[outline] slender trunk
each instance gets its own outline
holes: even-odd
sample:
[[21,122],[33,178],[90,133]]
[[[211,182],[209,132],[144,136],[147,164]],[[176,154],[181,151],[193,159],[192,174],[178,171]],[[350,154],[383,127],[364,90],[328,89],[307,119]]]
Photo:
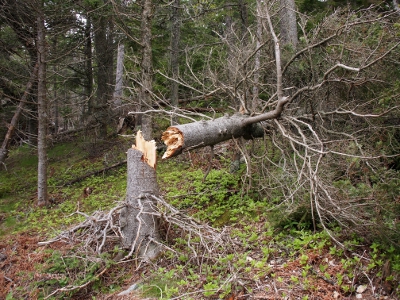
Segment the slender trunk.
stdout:
[[241,21],[241,27],[240,36],[242,40],[246,35],[247,33],[248,23],[248,19],[247,4],[245,0],[239,0],[238,2],[239,10]]
[[109,123],[110,116],[108,106],[109,101],[112,99],[113,89],[113,57],[112,34],[111,24],[104,15],[99,15],[94,21],[94,41],[96,52],[97,74],[97,89],[95,111],[94,113],[96,121],[100,124],[100,136],[104,138],[107,134],[107,127]]
[[290,44],[296,49],[298,41],[298,36],[296,16],[296,6],[294,0],[281,0],[281,20],[280,24],[281,30],[281,40],[282,46]]
[[[57,76],[54,76],[53,87],[53,99],[54,103],[52,108],[54,109],[54,122],[53,133],[57,134],[58,133],[59,125],[59,110],[58,91],[58,87]],[[57,37],[54,37],[53,44],[53,49],[57,49]],[[55,64],[53,67],[53,72],[54,74],[58,74],[58,65]]]
[[121,100],[123,89],[123,74],[124,54],[124,44],[120,43],[118,47],[117,57],[116,76],[116,80],[114,93],[113,98],[113,105],[115,109],[121,106],[122,102],[122,98]]
[[47,167],[48,163],[47,158],[47,135],[48,119],[47,110],[46,87],[46,48],[44,18],[40,15],[37,22],[38,31],[37,35],[38,55],[38,127],[38,143],[37,147],[38,155],[38,206],[44,206],[48,204],[47,185]]
[[400,8],[398,0],[393,0],[393,5],[394,9],[398,12],[400,12]]
[[28,97],[30,93],[35,80],[36,80],[38,72],[38,63],[36,63],[31,73],[30,78],[25,89],[24,93],[21,98],[18,106],[16,110],[9,126],[7,132],[0,149],[0,163],[3,164],[7,157],[8,153],[8,149],[13,135],[25,105]]
[[253,92],[252,111],[255,112],[258,110],[259,102],[259,80],[260,76],[261,56],[261,49],[260,49],[262,41],[262,7],[263,3],[262,0],[257,0],[257,17],[256,46],[256,50],[254,66],[254,77]]
[[[227,13],[225,17],[225,30],[224,35],[226,40],[227,46],[227,75],[232,86],[236,86],[239,79],[239,68],[237,60],[237,53],[235,53],[235,40],[234,25],[231,14],[232,14],[232,8],[228,8]],[[231,90],[231,94],[233,105],[239,111],[243,111],[244,108],[236,89]]]
[[[170,59],[171,71],[173,80],[171,82],[171,104],[174,108],[178,106],[179,88],[178,80],[179,76],[179,52],[180,30],[180,15],[179,10],[180,0],[174,0],[174,1],[171,7],[172,9],[171,22],[172,20],[171,29],[171,55]],[[171,124],[172,125],[176,124],[176,118],[172,115]]]
[[[142,69],[142,85],[140,95],[141,106],[141,110],[145,110],[149,107],[152,107],[152,82],[153,78],[152,67],[152,34],[151,30],[152,20],[152,0],[143,0],[143,7],[141,23],[142,39],[142,61],[141,65]],[[143,134],[145,140],[152,140],[152,117],[148,114],[144,114],[142,118],[141,122]]]
[[[248,43],[248,18],[247,5],[247,1],[243,0],[239,0],[238,5],[241,23],[239,34],[240,41],[241,47],[245,48]],[[251,95],[249,83],[248,80],[243,80],[241,84],[242,86],[241,99],[242,97],[241,109],[240,111],[244,113],[248,113],[249,106],[251,107],[250,99],[252,98]],[[238,74],[249,74],[249,65],[247,62],[242,65],[238,61]],[[241,77],[244,75],[238,75]]]
[[96,103],[94,106],[94,113],[96,121],[100,124],[100,137],[106,137],[107,121],[106,113],[107,103],[107,71],[105,58],[107,49],[106,28],[106,19],[102,16],[98,16],[94,22],[94,41],[96,57],[97,77],[97,84]]
[[[85,38],[86,42],[85,47],[85,58],[86,62],[85,65],[86,81],[85,88],[85,92],[87,99],[87,111],[88,115],[92,115],[94,111],[94,106],[92,92],[93,94],[93,77],[92,54],[92,48],[91,25],[91,19],[88,15],[87,18],[85,29]],[[85,110],[84,113],[86,112]]]

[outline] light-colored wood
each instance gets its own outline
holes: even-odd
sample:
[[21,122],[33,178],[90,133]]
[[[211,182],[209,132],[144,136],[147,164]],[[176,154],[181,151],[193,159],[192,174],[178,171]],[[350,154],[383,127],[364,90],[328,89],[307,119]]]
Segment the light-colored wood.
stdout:
[[146,163],[150,166],[155,169],[156,167],[156,144],[154,140],[150,141],[146,141],[143,136],[141,131],[138,131],[136,137],[136,146],[132,144],[132,148],[141,151],[143,154],[143,158]]
[[164,133],[163,131],[162,139],[164,142],[168,147],[162,158],[163,159],[169,158],[174,156],[179,153],[176,153],[180,151],[181,151],[183,144],[184,144],[182,132],[178,129],[174,127],[169,127]]

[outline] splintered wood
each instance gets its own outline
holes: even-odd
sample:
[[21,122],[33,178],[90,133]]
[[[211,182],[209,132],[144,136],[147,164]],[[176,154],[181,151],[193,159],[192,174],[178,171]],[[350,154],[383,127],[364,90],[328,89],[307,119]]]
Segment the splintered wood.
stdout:
[[175,127],[170,127],[165,131],[164,131],[162,135],[162,139],[167,146],[167,150],[166,151],[162,157],[162,159],[166,159],[174,156],[178,154],[182,151],[182,149],[184,142],[183,135],[181,131]]
[[132,144],[132,148],[141,151],[143,154],[143,158],[146,163],[153,168],[157,167],[156,166],[156,144],[154,140],[150,141],[145,141],[145,139],[144,139],[141,131],[138,131],[136,137],[136,146]]

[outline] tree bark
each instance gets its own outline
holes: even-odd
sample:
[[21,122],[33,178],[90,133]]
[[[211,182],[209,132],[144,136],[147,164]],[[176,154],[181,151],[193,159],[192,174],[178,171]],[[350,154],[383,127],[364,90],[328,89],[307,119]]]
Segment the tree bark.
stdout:
[[109,123],[110,115],[108,109],[108,102],[112,99],[113,89],[113,47],[111,22],[100,11],[100,15],[94,18],[93,24],[94,26],[94,41],[96,53],[97,69],[97,90],[95,112],[94,112],[96,121],[100,124],[100,137],[106,137],[107,133],[107,127]]
[[38,142],[37,146],[38,156],[38,183],[37,187],[38,191],[38,206],[44,206],[48,204],[47,185],[47,167],[48,163],[47,158],[47,135],[48,119],[47,110],[46,87],[46,52],[45,29],[43,16],[39,16],[37,23],[38,31],[37,35],[38,55],[38,123]]
[[9,126],[7,132],[0,149],[0,164],[4,163],[8,155],[8,149],[13,135],[21,115],[26,102],[38,73],[38,63],[36,63],[31,73],[30,78],[26,86],[24,93],[21,98],[18,106],[16,110]]
[[124,61],[124,44],[120,43],[118,47],[117,57],[116,76],[116,80],[114,93],[113,98],[113,104],[114,108],[116,108],[120,107],[122,103],[122,98],[121,100],[123,89],[123,73],[124,65],[123,67]]
[[185,150],[190,150],[207,146],[211,146],[229,139],[243,137],[247,139],[263,136],[263,131],[261,127],[253,124],[247,123],[249,118],[241,114],[237,114],[232,116],[226,116],[212,120],[195,122],[181,125],[171,126],[162,134],[162,139],[167,146],[167,149],[162,158],[165,159],[178,155]]
[[393,5],[394,9],[398,12],[400,12],[400,8],[398,0],[393,0]]
[[[170,58],[171,74],[173,79],[171,82],[171,93],[170,97],[171,101],[171,105],[174,107],[178,107],[179,95],[179,80],[178,82],[179,76],[179,51],[180,31],[181,27],[180,22],[180,13],[179,15],[180,10],[179,6],[180,4],[180,0],[174,0],[171,6],[172,11],[171,18],[171,49]],[[172,115],[171,120],[171,125],[176,125],[176,117]]]
[[87,111],[83,111],[91,116],[94,112],[93,93],[93,73],[92,58],[93,60],[92,53],[92,45],[91,26],[92,28],[91,16],[87,15],[86,17],[85,34],[85,46],[84,50],[85,56],[85,92],[87,99]]
[[297,47],[298,40],[298,36],[296,16],[296,6],[294,0],[281,0],[281,20],[280,24],[281,30],[281,42],[283,46],[289,44],[293,46],[293,49]]
[[127,153],[127,170],[128,174],[127,183],[126,206],[121,212],[120,217],[120,224],[123,236],[122,242],[122,246],[127,249],[131,249],[131,254],[135,251],[139,257],[146,260],[150,260],[156,257],[161,250],[156,242],[160,240],[159,231],[159,223],[158,219],[155,215],[156,211],[156,205],[150,195],[158,196],[159,192],[156,175],[155,165],[156,149],[154,141],[148,142],[143,141],[140,130],[137,135],[136,147],[133,146]]
[[249,116],[240,114],[236,114],[232,116],[226,116],[208,121],[199,121],[181,125],[171,126],[162,134],[162,139],[168,148],[161,159],[166,159],[178,155],[184,151],[213,145],[234,138],[242,137],[250,139],[264,136],[264,131],[261,125],[256,123],[268,120],[279,118],[284,110],[284,107],[291,99],[282,95],[281,88],[278,88],[278,100],[275,109],[265,113],[255,116]]
[[[152,10],[152,0],[143,0],[143,6],[141,23],[142,39],[142,60],[141,64],[142,70],[142,85],[140,95],[141,106],[141,110],[143,111],[152,106],[152,83],[153,79],[152,62],[152,34],[151,29],[153,13]],[[144,114],[141,118],[141,123],[143,134],[145,140],[152,140],[153,129],[152,122],[152,118],[150,114]]]
[[257,13],[256,17],[257,17],[256,46],[256,51],[254,58],[254,83],[252,91],[252,97],[253,95],[252,104],[252,112],[257,112],[260,103],[259,96],[259,86],[261,62],[261,54],[262,32],[262,5],[264,4],[262,0],[257,0]]

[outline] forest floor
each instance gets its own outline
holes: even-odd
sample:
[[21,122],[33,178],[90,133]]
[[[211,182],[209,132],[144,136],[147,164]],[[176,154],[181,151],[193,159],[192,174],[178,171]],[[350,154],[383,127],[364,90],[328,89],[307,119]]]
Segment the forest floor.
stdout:
[[[85,239],[84,229],[52,243],[40,244],[85,221],[87,215],[100,211],[108,211],[124,200],[126,185],[126,166],[117,164],[125,159],[125,153],[130,144],[129,140],[114,139],[106,142],[73,140],[56,144],[49,152],[49,190],[52,206],[45,208],[36,208],[36,156],[32,148],[21,147],[12,151],[5,170],[0,170],[0,299],[248,299],[400,299],[400,254],[398,249],[380,242],[365,242],[363,238],[336,227],[331,228],[345,248],[335,243],[327,232],[310,228],[310,224],[303,223],[298,220],[274,221],[270,214],[265,213],[267,204],[250,193],[244,194],[241,188],[241,170],[234,174],[228,172],[230,162],[229,153],[213,160],[213,167],[205,180],[204,175],[209,161],[206,150],[165,162],[160,162],[157,168],[161,193],[166,200],[187,215],[212,226],[203,236],[163,222],[165,251],[152,262],[142,262],[134,258],[122,261],[116,259],[121,251],[116,240],[111,240],[99,255]],[[94,171],[101,170],[113,165],[117,166],[87,177]]]

